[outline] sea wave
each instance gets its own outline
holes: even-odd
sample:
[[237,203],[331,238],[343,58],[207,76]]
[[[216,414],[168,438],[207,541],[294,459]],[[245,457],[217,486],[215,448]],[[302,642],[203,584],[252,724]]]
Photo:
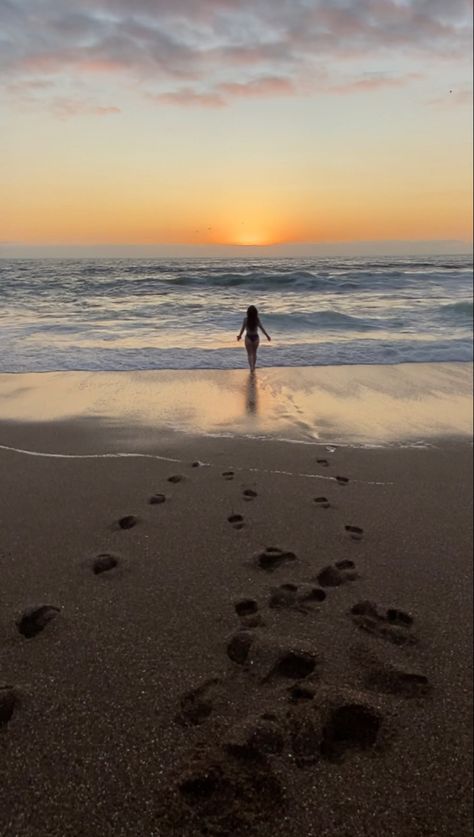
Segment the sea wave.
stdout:
[[[128,371],[168,369],[237,369],[246,367],[245,352],[231,349],[195,349],[191,351],[177,347],[164,349],[149,346],[138,349],[76,347],[75,351],[58,347],[20,348],[8,355],[2,351],[0,355],[0,372],[11,373],[31,371],[37,372],[60,371]],[[330,341],[316,344],[294,344],[281,347],[262,347],[259,356],[259,366],[266,367],[395,364],[408,363],[473,362],[473,349],[471,340],[454,339],[436,342],[411,340],[356,340],[339,344]]]
[[445,321],[453,322],[459,325],[461,322],[468,326],[472,327],[473,321],[473,301],[461,300],[459,301],[440,305],[435,313],[438,318]]
[[270,349],[263,340],[258,361],[267,366],[300,366],[333,364],[467,361],[472,359],[472,261],[466,257],[386,259],[154,260],[0,260],[0,371],[48,371],[65,369],[244,368],[245,352],[234,341],[247,305],[256,303],[273,341]]
[[[23,263],[1,265],[0,296],[4,297],[31,292],[40,297],[46,297],[60,288],[87,297],[107,297],[111,298],[132,297],[186,289],[237,289],[269,293],[288,290],[298,293],[338,293],[342,294],[397,291],[403,289],[419,289],[421,279],[425,286],[455,285],[457,281],[469,282],[473,269],[465,260],[457,262],[444,262],[437,260],[430,262],[405,261],[389,262],[332,262],[321,260],[316,264],[296,266],[282,261],[268,265],[248,265],[241,261],[233,270],[227,263],[165,262],[141,261],[107,260],[95,262],[44,262],[32,264],[29,271]],[[15,277],[15,282],[7,282],[11,271]]]
[[275,313],[266,314],[265,321],[268,326],[273,326],[286,331],[298,331],[304,328],[312,329],[316,331],[350,331],[360,332],[367,331],[386,330],[392,327],[400,327],[402,321],[396,318],[359,316],[347,314],[333,309],[328,309],[313,312]]

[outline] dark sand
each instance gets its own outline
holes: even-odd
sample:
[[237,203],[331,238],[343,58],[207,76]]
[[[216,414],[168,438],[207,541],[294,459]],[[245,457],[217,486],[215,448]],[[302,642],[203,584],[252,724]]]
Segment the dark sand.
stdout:
[[[186,437],[155,452],[182,460],[178,464],[151,458],[48,459],[0,449],[0,833],[9,837],[84,835],[301,835],[329,837],[440,835],[462,837],[471,833],[471,593],[471,447],[466,443],[441,442],[432,449],[348,449]],[[78,425],[3,425],[1,443],[30,450],[79,452],[113,450],[111,430],[91,421]],[[27,607],[49,605],[60,611],[42,611],[37,635],[24,637],[17,623]],[[31,612],[23,626],[37,626]],[[158,493],[167,500],[148,503]]]

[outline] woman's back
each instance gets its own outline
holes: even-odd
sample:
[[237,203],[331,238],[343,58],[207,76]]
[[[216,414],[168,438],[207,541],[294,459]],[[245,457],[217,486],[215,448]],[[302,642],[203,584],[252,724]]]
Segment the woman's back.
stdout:
[[247,313],[243,321],[242,327],[236,339],[240,340],[244,331],[246,332],[245,343],[248,355],[249,364],[251,372],[255,371],[257,350],[259,345],[259,329],[263,332],[269,341],[272,340],[266,331],[261,322],[259,317],[257,308],[253,305],[248,308]]
[[244,328],[247,334],[257,334],[260,323],[259,319],[257,318],[256,322],[249,322],[249,318],[245,316],[244,321]]
[[258,312],[255,306],[250,306],[247,311],[247,314],[245,320],[245,329],[248,334],[254,334],[258,333],[258,329],[260,324],[259,319]]

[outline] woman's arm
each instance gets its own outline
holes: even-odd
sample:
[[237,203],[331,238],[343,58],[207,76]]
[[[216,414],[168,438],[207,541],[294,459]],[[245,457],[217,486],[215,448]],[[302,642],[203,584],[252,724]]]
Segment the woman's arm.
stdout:
[[238,342],[241,338],[244,331],[246,327],[246,322],[247,318],[244,318],[242,326],[240,331],[237,337]]
[[259,327],[266,337],[268,341],[271,341],[271,337],[270,336],[265,329],[262,324],[260,320],[259,319],[258,324]]

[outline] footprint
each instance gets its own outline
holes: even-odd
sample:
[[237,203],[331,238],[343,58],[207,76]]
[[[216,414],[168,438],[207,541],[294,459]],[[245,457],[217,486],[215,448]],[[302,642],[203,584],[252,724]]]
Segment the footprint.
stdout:
[[355,570],[355,566],[354,562],[348,559],[345,559],[337,562],[322,569],[317,576],[317,580],[321,587],[337,587],[349,581],[353,581],[357,578],[357,574]]
[[231,514],[227,519],[231,524],[240,523],[238,522],[243,522],[244,519],[242,515],[238,514]]
[[368,600],[363,600],[352,606],[351,611],[352,616],[366,616],[371,618],[378,619],[379,617],[379,610],[378,606],[374,603]]
[[180,704],[180,711],[175,718],[176,722],[184,726],[190,726],[202,724],[209,717],[212,712],[214,707],[213,700],[215,697],[216,686],[220,683],[216,677],[208,680],[201,685],[187,692],[181,697]]
[[295,606],[297,599],[297,593],[298,587],[294,584],[284,584],[270,591],[269,607],[273,609],[280,608],[287,608]]
[[92,569],[95,575],[100,574],[107,571],[114,569],[119,563],[117,558],[110,554],[106,553],[97,556],[93,563]]
[[426,676],[418,672],[409,669],[380,665],[380,668],[374,668],[367,672],[364,681],[365,687],[374,691],[396,695],[400,695],[409,698],[413,698],[427,695],[431,690],[431,684]]
[[413,623],[414,619],[411,615],[405,612],[398,609],[393,608],[389,608],[386,612],[386,618],[390,623],[406,627],[410,627]]
[[246,489],[243,491],[243,495],[246,500],[250,500],[255,498],[258,496],[257,492],[251,489]]
[[241,630],[232,636],[227,645],[227,653],[230,659],[234,662],[243,665],[247,659],[251,647],[255,639],[255,635],[251,631],[245,630]]
[[283,551],[275,547],[267,547],[264,552],[258,554],[255,560],[260,568],[266,571],[271,572],[286,562],[291,562],[297,559],[297,557],[292,551]]
[[349,478],[342,476],[336,476],[335,478],[339,485],[347,485],[349,482]]
[[365,704],[357,702],[348,702],[332,708],[329,713],[323,732],[323,739],[321,745],[321,753],[328,758],[333,758],[342,755],[346,750],[359,749],[365,750],[375,745],[377,740],[382,723],[382,716],[377,710]]
[[255,614],[258,610],[258,606],[257,602],[253,599],[243,599],[236,602],[235,606],[235,610],[239,617],[243,617]]
[[303,586],[299,589],[297,597],[299,602],[308,603],[315,602],[320,603],[326,599],[327,595],[323,589],[309,585],[301,585]]
[[121,529],[125,530],[130,529],[137,525],[138,521],[137,517],[133,515],[128,515],[119,519],[118,524]]
[[428,677],[421,672],[380,659],[371,649],[361,645],[357,645],[350,649],[351,658],[363,669],[363,685],[367,690],[409,698],[423,697],[431,692],[432,687]]
[[233,480],[235,475],[233,471],[225,471],[227,472],[223,472],[222,475],[226,480]]
[[301,716],[297,716],[291,719],[290,726],[290,740],[292,753],[297,767],[303,768],[311,765],[320,760],[321,754],[322,734],[320,720],[317,715],[312,718],[308,713]]
[[12,716],[17,702],[17,695],[15,690],[12,686],[4,685],[0,687],[0,727],[8,723]]
[[345,525],[345,530],[350,536],[352,540],[358,541],[362,539],[364,530],[360,527],[351,525]]
[[258,604],[254,599],[250,599],[242,599],[235,603],[235,611],[241,622],[243,624],[247,627],[256,627],[263,624],[262,619],[258,611]]
[[318,497],[314,499],[314,501],[318,507],[325,509],[326,509],[330,508],[330,504],[327,498],[325,497]]
[[[315,693],[305,684],[297,684],[290,692],[290,702],[296,705],[288,713],[290,739],[292,751],[297,767],[304,767],[315,763],[322,757],[329,760],[338,759],[353,751],[370,749],[378,744],[383,724],[383,717],[379,710],[368,704],[355,693],[348,691],[337,698],[329,696],[323,702],[315,700]],[[302,694],[298,690],[304,690]]]
[[242,515],[238,514],[232,514],[227,518],[228,522],[232,524],[234,529],[241,530],[244,526],[244,519]]
[[373,602],[369,601],[361,601],[354,605],[350,611],[354,623],[362,630],[380,638],[386,639],[396,645],[415,644],[418,639],[410,632],[414,620],[410,614],[396,608],[383,609]]
[[304,651],[294,650],[290,650],[283,653],[279,658],[270,674],[294,680],[300,680],[305,678],[314,672],[317,662],[317,658],[312,654]]
[[166,497],[164,494],[158,493],[151,496],[148,502],[153,505],[156,504],[161,504],[165,502],[166,501]]
[[316,460],[317,464],[318,464],[324,467],[328,467],[329,465],[329,463],[327,459],[318,459]]
[[313,585],[307,584],[298,585],[287,583],[279,586],[270,591],[269,607],[274,609],[279,608],[295,608],[306,613],[310,612],[308,608],[301,607],[301,605],[310,604],[314,602],[320,603],[326,599],[326,592],[320,588]]
[[[281,811],[285,811],[285,799],[281,783],[273,771],[266,757],[255,750],[254,745],[232,748],[232,742],[223,753],[217,749],[210,751],[196,750],[189,758],[177,785],[179,799],[168,802],[165,814],[170,819],[168,831],[173,834],[213,835],[217,837],[228,835],[257,834],[277,817]],[[278,746],[278,738],[267,733],[266,740]],[[263,749],[262,740],[259,747]]]
[[196,460],[191,463],[191,467],[193,468],[197,468],[201,466],[203,463],[199,462],[201,461]]
[[240,759],[248,760],[254,760],[255,758],[276,755],[280,754],[283,750],[285,742],[281,723],[276,715],[270,714],[263,714],[258,717],[248,718],[231,729],[224,746],[228,753]]
[[315,690],[305,685],[298,684],[289,688],[289,698],[290,702],[295,703],[306,701],[313,700],[315,695]]
[[355,562],[350,559],[345,559],[335,562],[334,566],[338,569],[344,571],[351,571],[355,569]]
[[40,606],[27,608],[23,613],[21,617],[17,622],[17,626],[20,633],[27,638],[32,638],[42,631],[48,623],[54,619],[60,612],[60,608],[50,605],[44,605]]
[[323,689],[315,692],[308,683],[296,684],[289,690],[292,707],[287,711],[288,728],[292,753],[297,767],[303,767],[313,764],[322,758],[330,760],[338,759],[351,752],[370,749],[379,745],[384,729],[384,719],[380,710],[367,703],[361,693],[350,690],[344,690],[336,696],[330,691]]
[[171,484],[176,484],[185,480],[185,476],[177,474],[169,477],[168,478],[168,482],[173,483]]

